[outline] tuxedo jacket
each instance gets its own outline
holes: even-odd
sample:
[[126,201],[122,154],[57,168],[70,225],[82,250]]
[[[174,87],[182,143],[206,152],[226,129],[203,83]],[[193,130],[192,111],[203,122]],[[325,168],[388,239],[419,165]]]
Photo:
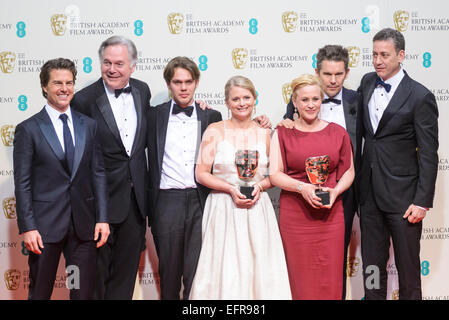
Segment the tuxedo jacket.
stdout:
[[[165,150],[165,144],[171,105],[171,99],[170,101],[159,105],[155,107],[150,108],[148,115],[148,154],[149,160],[150,186],[151,212],[155,211],[154,209],[158,200],[158,196],[161,177],[163,158]],[[195,107],[200,125],[199,131],[200,129],[201,138],[208,125],[222,120],[221,113],[215,110],[210,109],[202,110],[195,102]],[[202,208],[203,208],[210,189],[198,183],[197,184]],[[200,139],[198,139],[198,143],[196,149],[196,159],[198,154],[200,143]]]
[[[359,109],[360,101],[360,96],[358,92],[353,90],[347,89],[343,87],[342,89],[343,109],[345,119],[346,129],[351,140],[351,142],[353,147],[354,160],[356,155],[357,148],[356,137],[357,109]],[[346,191],[342,195],[344,205],[345,215],[350,215],[357,211],[357,206],[355,192],[354,188],[355,184],[354,182],[353,185]],[[295,108],[291,99],[287,107],[286,114],[284,115],[284,119],[288,118],[293,120],[293,116]],[[354,164],[355,166],[356,164],[355,159]]]
[[438,168],[438,110],[434,95],[422,85],[405,74],[384,112],[375,133],[370,120],[368,106],[369,101],[374,91],[377,74],[373,72],[363,76],[359,90],[362,100],[361,110],[358,112],[357,143],[360,147],[364,137],[363,154],[359,146],[357,156],[358,168],[357,177],[359,189],[359,198],[363,205],[370,187],[379,209],[383,211],[404,213],[411,203],[423,207],[432,207],[435,189],[435,185]]
[[101,222],[108,222],[107,184],[97,127],[95,121],[72,110],[75,144],[74,162],[71,176],[68,172],[65,160],[65,154],[49,116],[45,108],[37,114],[17,125],[14,140],[13,160],[17,218],[20,233],[33,230],[38,230],[42,237],[44,243],[53,243],[61,241],[67,234],[72,218],[75,232],[82,241],[93,240],[95,224]]
[[129,157],[122,142],[116,121],[104,87],[102,78],[75,94],[71,104],[74,109],[96,120],[103,153],[109,192],[110,223],[120,223],[124,221],[128,214],[131,196],[131,191],[133,187],[141,216],[145,218],[147,214],[148,169],[145,151],[146,145],[147,119],[146,115],[151,95],[148,85],[141,81],[131,78],[129,83],[132,88],[132,93],[137,116],[137,126],[134,140],[130,156]]

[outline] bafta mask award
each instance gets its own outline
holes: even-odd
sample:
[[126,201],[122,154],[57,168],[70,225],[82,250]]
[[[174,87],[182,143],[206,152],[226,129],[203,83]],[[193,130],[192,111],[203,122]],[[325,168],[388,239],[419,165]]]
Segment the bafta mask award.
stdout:
[[255,176],[258,167],[259,153],[257,150],[238,150],[235,154],[235,163],[237,170],[239,178],[244,181],[244,185],[240,187],[240,192],[245,195],[247,199],[253,199],[252,193],[254,189],[254,187],[247,185],[249,184],[249,180]]
[[328,191],[324,191],[321,189],[321,185],[326,182],[329,172],[329,156],[326,155],[322,156],[310,157],[306,159],[305,166],[308,178],[311,184],[318,185],[318,190],[315,190],[315,194],[320,198],[323,205],[328,205],[330,202],[330,195]]

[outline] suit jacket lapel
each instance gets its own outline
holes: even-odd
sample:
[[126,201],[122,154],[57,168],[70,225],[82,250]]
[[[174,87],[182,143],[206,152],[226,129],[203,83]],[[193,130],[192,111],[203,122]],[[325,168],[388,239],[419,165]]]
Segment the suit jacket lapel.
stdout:
[[395,92],[385,110],[380,120],[376,132],[377,135],[382,129],[391,119],[404,105],[406,100],[411,93],[410,89],[410,78],[406,73],[403,78],[399,84]]
[[158,161],[159,171],[157,172],[161,173],[162,169],[162,163],[165,149],[165,145],[168,123],[171,104],[171,100],[163,105],[159,107],[156,113],[156,117],[157,117],[156,121],[157,147]]
[[207,109],[203,111],[195,101],[195,106],[197,114],[198,121],[200,122],[198,129],[197,144],[195,154],[195,159],[197,159],[200,146],[202,140],[202,136],[208,125],[208,114]]
[[115,120],[113,112],[106,93],[103,84],[102,80],[100,79],[101,83],[99,83],[100,88],[99,86],[98,90],[101,90],[102,94],[97,98],[96,103],[102,115],[112,134],[120,145],[125,149],[122,142],[116,121]]
[[352,141],[354,138],[353,144],[355,143],[356,127],[356,116],[358,100],[351,97],[348,91],[344,88],[343,89],[343,108],[346,126],[346,129]]
[[371,135],[374,135],[374,130],[371,123],[369,109],[368,105],[375,88],[376,73],[374,73],[372,79],[367,80],[367,84],[363,90],[363,115],[364,119],[363,120],[365,129],[368,130]]
[[84,152],[85,147],[86,135],[86,127],[84,121],[80,118],[78,114],[72,112],[73,125],[74,129],[75,141],[75,150],[73,167],[72,172],[72,181],[78,168]]
[[53,151],[58,160],[60,161],[65,169],[65,154],[62,147],[52,123],[50,118],[44,107],[37,115],[37,121],[43,135]]
[[137,122],[135,137],[133,143],[133,145],[131,151],[131,157],[134,152],[136,148],[139,144],[139,141],[143,135],[142,128],[143,107],[142,104],[140,97],[140,92],[137,87],[133,86],[131,92],[133,97],[135,109],[136,110]]

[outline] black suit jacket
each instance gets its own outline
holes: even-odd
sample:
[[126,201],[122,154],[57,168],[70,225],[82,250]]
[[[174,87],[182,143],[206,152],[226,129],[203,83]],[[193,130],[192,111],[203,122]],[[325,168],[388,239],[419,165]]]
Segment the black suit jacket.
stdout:
[[20,233],[37,229],[42,237],[44,243],[52,243],[59,242],[67,234],[72,215],[76,234],[82,241],[93,240],[95,224],[99,222],[108,222],[107,205],[107,185],[97,127],[95,121],[72,110],[72,115],[75,139],[75,150],[73,171],[70,176],[65,165],[65,154],[56,134],[55,130],[48,114],[45,109],[18,125],[15,132],[13,157],[16,204],[19,230]]
[[385,110],[374,134],[369,116],[368,103],[375,88],[376,72],[366,74],[362,79],[359,89],[363,103],[358,114],[357,143],[360,147],[364,138],[363,154],[358,153],[356,162],[360,162],[357,174],[360,202],[364,203],[367,193],[370,187],[376,202],[380,209],[387,212],[399,212],[404,213],[410,204],[432,208],[435,189],[435,185],[438,168],[438,110],[434,95],[422,85],[409,77],[406,73]]
[[[356,137],[356,133],[357,111],[361,102],[359,93],[353,90],[347,89],[343,87],[342,90],[343,106],[346,128],[352,143],[353,148],[354,158],[355,160],[357,148]],[[355,192],[354,190],[355,182],[347,191],[342,194],[342,197],[344,204],[345,215],[353,214],[357,210],[357,206]],[[287,104],[286,114],[284,115],[284,119],[288,118],[293,120],[294,106],[291,99],[288,105]],[[356,166],[356,163],[354,159],[354,163]]]
[[101,77],[98,81],[83,89],[75,94],[71,104],[74,109],[96,120],[103,153],[109,191],[110,211],[110,223],[122,223],[127,216],[130,204],[130,193],[133,185],[140,213],[144,219],[147,214],[148,167],[145,153],[146,145],[147,119],[146,114],[148,109],[151,96],[150,90],[147,84],[132,77],[129,82],[132,89],[132,93],[137,115],[137,127],[130,157],[126,152],[120,137],[117,125]]
[[[149,109],[148,117],[148,155],[149,159],[150,183],[151,212],[153,212],[157,202],[161,177],[163,157],[165,150],[165,144],[171,103],[171,99],[170,101]],[[203,110],[195,103],[196,110],[198,119],[201,124],[200,132],[202,136],[209,124],[223,120],[222,119],[221,113],[215,110],[209,109]],[[198,183],[197,182],[201,205],[203,208],[210,189]],[[199,146],[201,141],[198,139],[197,150],[196,152],[198,156]]]

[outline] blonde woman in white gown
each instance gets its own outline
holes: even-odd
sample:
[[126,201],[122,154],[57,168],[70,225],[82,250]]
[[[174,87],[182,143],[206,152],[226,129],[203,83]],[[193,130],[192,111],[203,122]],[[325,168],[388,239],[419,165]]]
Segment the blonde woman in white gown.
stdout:
[[[234,76],[225,85],[225,97],[227,106],[232,116],[227,120],[211,124],[204,133],[196,168],[196,178],[198,182],[212,189],[205,204],[202,226],[202,248],[189,299],[224,299],[228,300],[243,299],[291,299],[291,295],[284,253],[277,221],[271,201],[265,190],[272,186],[267,176],[270,130],[259,128],[251,118],[255,106],[256,92],[251,80],[241,76]],[[240,186],[250,186],[254,188],[252,192],[253,200],[247,198],[240,191]]]

